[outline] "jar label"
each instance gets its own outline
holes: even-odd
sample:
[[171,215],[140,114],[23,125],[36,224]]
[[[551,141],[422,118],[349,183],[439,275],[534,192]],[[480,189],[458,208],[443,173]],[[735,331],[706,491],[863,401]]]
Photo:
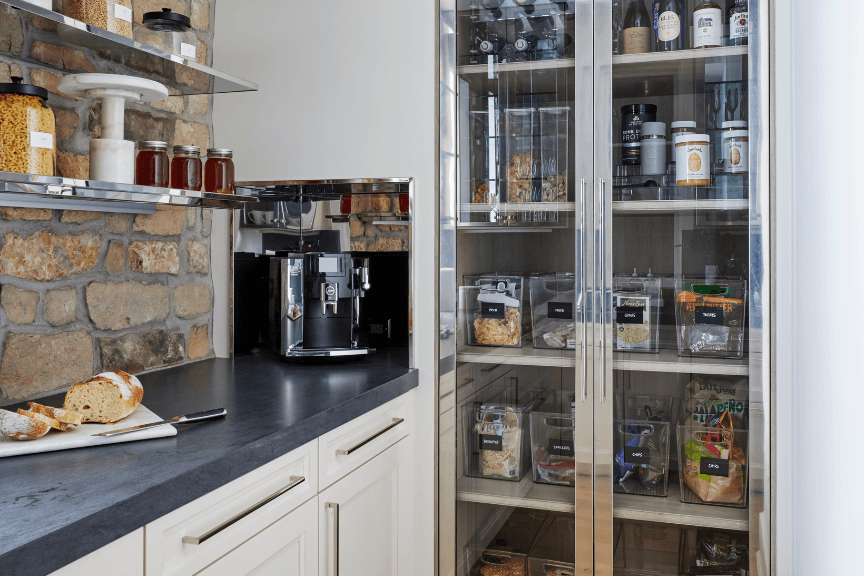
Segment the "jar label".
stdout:
[[31,131],[30,134],[30,148],[38,148],[53,149],[53,135],[49,133]]
[[747,173],[749,170],[749,143],[742,141],[734,141],[728,139],[724,141],[724,170],[728,173]]
[[749,12],[742,12],[738,13],[734,13],[730,19],[730,39],[747,38],[748,36]]
[[650,39],[651,41],[650,29],[646,27],[635,27],[623,30],[624,42],[624,54],[633,54],[646,53],[650,51]]
[[722,45],[722,13],[720,9],[710,8],[694,11],[694,48],[709,47],[718,47]]
[[709,148],[708,144],[696,144],[692,145],[680,145],[676,146],[676,164],[677,180],[679,183],[694,180],[706,180],[710,179],[710,173]]
[[181,47],[180,51],[182,57],[190,59],[196,59],[196,46],[189,44],[181,43]]
[[116,19],[124,20],[130,23],[132,22],[132,16],[133,14],[132,9],[115,3],[114,8],[114,14]]
[[663,42],[666,42],[674,40],[678,38],[681,32],[681,23],[679,15],[672,11],[666,11],[661,14],[658,19],[658,39]]

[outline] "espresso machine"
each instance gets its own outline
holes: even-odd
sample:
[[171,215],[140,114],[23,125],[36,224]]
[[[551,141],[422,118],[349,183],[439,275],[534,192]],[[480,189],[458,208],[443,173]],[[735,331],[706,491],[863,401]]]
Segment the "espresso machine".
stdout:
[[352,257],[351,253],[298,252],[274,256],[270,260],[270,341],[276,352],[284,357],[349,356],[370,354],[374,349],[364,346],[361,329],[361,300],[369,289],[369,259]]

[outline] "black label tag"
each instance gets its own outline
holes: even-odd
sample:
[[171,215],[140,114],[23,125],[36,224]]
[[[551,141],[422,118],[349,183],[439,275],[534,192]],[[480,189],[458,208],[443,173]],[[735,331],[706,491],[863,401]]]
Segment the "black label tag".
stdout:
[[505,305],[502,303],[491,303],[481,302],[481,317],[488,319],[505,319]]
[[487,451],[499,451],[499,452],[503,450],[502,441],[502,437],[495,435],[484,435],[480,434],[480,450]]
[[572,440],[564,440],[556,438],[550,438],[548,444],[548,450],[549,454],[560,456],[570,457],[574,456],[574,446]]
[[557,302],[548,302],[547,317],[551,319],[573,320],[573,303]]
[[723,459],[702,457],[700,460],[700,474],[706,475],[728,477],[729,475],[729,460]]
[[625,306],[616,308],[616,322],[619,324],[643,324],[644,320],[643,316],[644,312],[644,308],[638,307],[630,307]]
[[705,306],[695,306],[695,324],[719,325],[723,325],[723,309],[719,306],[715,307]]
[[650,450],[646,447],[624,446],[624,460],[625,464],[642,465],[648,465],[650,461]]

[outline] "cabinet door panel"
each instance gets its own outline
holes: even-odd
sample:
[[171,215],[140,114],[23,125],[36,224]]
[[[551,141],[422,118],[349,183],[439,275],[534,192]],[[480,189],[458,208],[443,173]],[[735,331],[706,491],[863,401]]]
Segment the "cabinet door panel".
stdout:
[[318,502],[316,497],[243,544],[215,563],[198,573],[199,576],[221,576],[225,575],[240,576],[318,576],[318,518],[317,514]]
[[411,524],[412,520],[410,495],[411,455],[409,440],[402,440],[320,494],[320,564],[323,576],[337,575],[337,561],[339,576],[380,576],[408,574],[411,569],[410,553],[412,542]]
[[141,528],[50,574],[50,576],[107,576],[121,573],[130,576],[142,576],[144,569],[144,530]]

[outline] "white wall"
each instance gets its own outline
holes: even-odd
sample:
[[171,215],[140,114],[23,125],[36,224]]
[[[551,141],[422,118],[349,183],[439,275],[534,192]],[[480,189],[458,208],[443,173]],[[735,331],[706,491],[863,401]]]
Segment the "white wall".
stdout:
[[218,0],[216,7],[216,28],[214,44],[214,67],[258,83],[260,92],[215,96],[213,117],[215,146],[233,148],[238,180],[299,179],[377,177],[412,177],[416,178],[414,205],[414,327],[415,363],[421,374],[414,428],[418,432],[415,511],[418,551],[415,561],[418,575],[434,573],[434,413],[436,406],[433,381],[437,331],[434,310],[436,171],[436,9],[434,0],[389,1],[385,0],[332,0],[327,2],[290,0]]
[[773,3],[777,10],[776,55],[777,233],[777,323],[778,355],[777,402],[778,475],[777,574],[816,575],[860,572],[861,538],[856,528],[864,516],[864,492],[858,486],[864,478],[864,460],[858,456],[862,427],[860,399],[864,393],[862,382],[862,347],[855,332],[864,322],[864,310],[860,305],[864,284],[864,258],[862,254],[862,216],[864,212],[860,120],[864,97],[864,50],[857,34],[847,32],[864,18],[864,2],[849,0],[824,0],[815,4],[802,0],[779,0]]

